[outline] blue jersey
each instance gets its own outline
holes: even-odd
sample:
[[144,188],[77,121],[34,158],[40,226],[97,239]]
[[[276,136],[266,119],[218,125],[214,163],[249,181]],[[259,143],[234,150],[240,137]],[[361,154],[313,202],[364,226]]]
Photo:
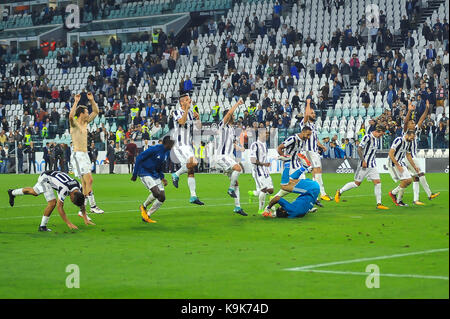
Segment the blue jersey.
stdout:
[[320,188],[318,183],[312,180],[308,179],[303,179],[298,182],[294,188],[293,193],[301,194],[291,203],[286,200],[287,199],[281,198],[278,203],[278,204],[286,210],[288,214],[288,218],[292,218],[304,216],[310,209],[312,209],[320,192]]
[[161,179],[165,177],[162,171],[164,162],[168,159],[171,150],[166,150],[162,144],[157,144],[159,145],[152,146],[137,156],[135,165],[134,167],[133,176],[150,176],[156,179]]

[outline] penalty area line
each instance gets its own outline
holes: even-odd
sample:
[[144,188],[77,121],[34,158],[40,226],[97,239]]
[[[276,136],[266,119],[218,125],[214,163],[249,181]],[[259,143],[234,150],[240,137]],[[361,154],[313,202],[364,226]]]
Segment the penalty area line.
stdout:
[[[300,269],[295,271],[314,273],[325,273],[329,274],[348,275],[354,275],[367,276],[371,273],[362,272],[342,271],[325,270],[313,269]],[[389,274],[381,273],[377,276],[392,277],[417,278],[424,279],[432,279],[445,280],[449,280],[449,277],[441,276],[430,276],[426,275],[408,274]]]

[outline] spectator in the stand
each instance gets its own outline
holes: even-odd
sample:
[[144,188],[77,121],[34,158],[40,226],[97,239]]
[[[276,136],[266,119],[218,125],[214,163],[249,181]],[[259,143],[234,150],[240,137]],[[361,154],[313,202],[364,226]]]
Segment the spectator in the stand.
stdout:
[[343,58],[341,58],[341,62],[339,67],[341,75],[342,75],[343,82],[343,86],[344,88],[348,88],[351,86],[350,77],[351,71],[350,67]]
[[339,98],[341,93],[341,89],[340,85],[338,81],[335,81],[333,87],[332,93],[333,97],[333,106],[335,106]]
[[107,154],[106,154],[108,162],[109,162],[109,174],[114,174],[115,155],[115,151],[114,146],[115,145],[114,140],[111,140],[108,145],[107,150]]
[[426,55],[427,59],[430,59],[434,61],[436,57],[436,51],[431,44],[430,44],[428,48],[427,50],[426,48]]
[[23,148],[22,143],[19,143],[17,149],[17,154],[18,170],[18,174],[23,173]]
[[188,75],[187,74],[186,79],[184,82],[184,86],[183,87],[184,93],[190,93],[192,91],[193,87],[192,81],[190,79]]
[[193,59],[193,63],[198,63],[199,49],[198,43],[196,38],[191,45],[190,47],[190,51]]

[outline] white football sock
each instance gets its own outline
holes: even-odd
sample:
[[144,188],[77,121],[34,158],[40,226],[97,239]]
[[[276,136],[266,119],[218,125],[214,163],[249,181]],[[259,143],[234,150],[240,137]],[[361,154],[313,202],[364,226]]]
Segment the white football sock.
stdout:
[[278,193],[274,195],[277,196],[284,197],[285,195],[289,194],[289,192],[285,191],[281,189],[280,189]]
[[231,172],[230,181],[230,187],[228,188],[233,189],[234,189],[237,181],[240,174],[240,172],[235,170],[233,170],[232,174]]
[[92,208],[92,207],[96,207],[96,204],[93,192],[91,191],[87,197],[89,202],[89,206]]
[[184,165],[181,165],[180,169],[174,173],[178,176],[178,177],[183,174],[188,172],[188,168],[187,168],[186,164],[182,164]]
[[314,177],[314,180],[319,184],[320,188],[320,192],[321,196],[327,195],[326,194],[323,183],[322,178],[322,174],[320,173],[316,173]]
[[419,190],[420,186],[418,181],[413,181],[413,200],[414,202],[419,200]]
[[12,195],[16,196],[20,196],[24,195],[23,190],[24,189],[16,189],[12,191]]
[[344,185],[339,191],[341,194],[351,189],[358,187],[354,181],[350,182]]
[[188,186],[190,191],[191,197],[196,197],[196,182],[194,177],[188,177]]
[[151,192],[143,204],[143,205],[146,209],[155,199],[155,198]]
[[259,210],[265,209],[264,208],[265,201],[266,195],[266,193],[262,192],[260,192],[259,197]]
[[155,201],[147,213],[148,215],[149,216],[150,216],[160,208],[163,203],[163,202],[158,201],[160,200],[155,200]]
[[400,186],[397,186],[396,188],[391,191],[391,192],[393,195],[397,195],[400,189]]
[[240,194],[239,187],[237,184],[234,189],[236,196],[236,198],[234,198],[235,204],[236,207],[240,207]]
[[382,196],[381,183],[377,184],[375,184],[374,187],[374,191],[377,203],[377,204],[381,204],[382,202]]
[[397,198],[397,202],[398,202],[402,201],[405,189],[406,188],[401,188],[401,186],[399,192],[398,190]]
[[430,197],[432,193],[425,177],[426,176],[420,176],[419,179],[419,181],[426,193],[428,197]]
[[43,216],[41,222],[40,226],[47,226],[47,224],[49,220],[50,216]]

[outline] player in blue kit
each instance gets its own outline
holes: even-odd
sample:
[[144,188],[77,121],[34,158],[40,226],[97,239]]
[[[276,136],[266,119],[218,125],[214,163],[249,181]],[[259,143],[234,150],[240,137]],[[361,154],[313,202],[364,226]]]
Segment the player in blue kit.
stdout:
[[[150,192],[150,194],[143,204],[140,207],[141,216],[143,221],[147,223],[157,223],[149,217],[158,210],[165,200],[165,195],[164,186],[167,186],[167,182],[164,176],[163,169],[163,165],[167,160],[169,158],[170,152],[175,142],[167,135],[163,140],[162,144],[150,147],[136,158],[136,162],[131,180],[136,181],[138,175],[142,182]],[[153,203],[151,207],[147,212],[147,207]]]
[[[309,179],[300,179],[300,176],[308,170],[304,166],[293,174],[289,175],[289,166],[287,163],[283,172],[281,184],[284,184],[284,189],[289,192],[300,194],[292,204],[285,199],[278,195],[274,197],[266,208],[263,214],[264,217],[293,218],[298,217],[302,217],[309,212],[313,212],[317,210],[314,205],[320,192],[320,187],[317,182]],[[276,204],[281,205],[276,211],[272,211],[272,207]]]

